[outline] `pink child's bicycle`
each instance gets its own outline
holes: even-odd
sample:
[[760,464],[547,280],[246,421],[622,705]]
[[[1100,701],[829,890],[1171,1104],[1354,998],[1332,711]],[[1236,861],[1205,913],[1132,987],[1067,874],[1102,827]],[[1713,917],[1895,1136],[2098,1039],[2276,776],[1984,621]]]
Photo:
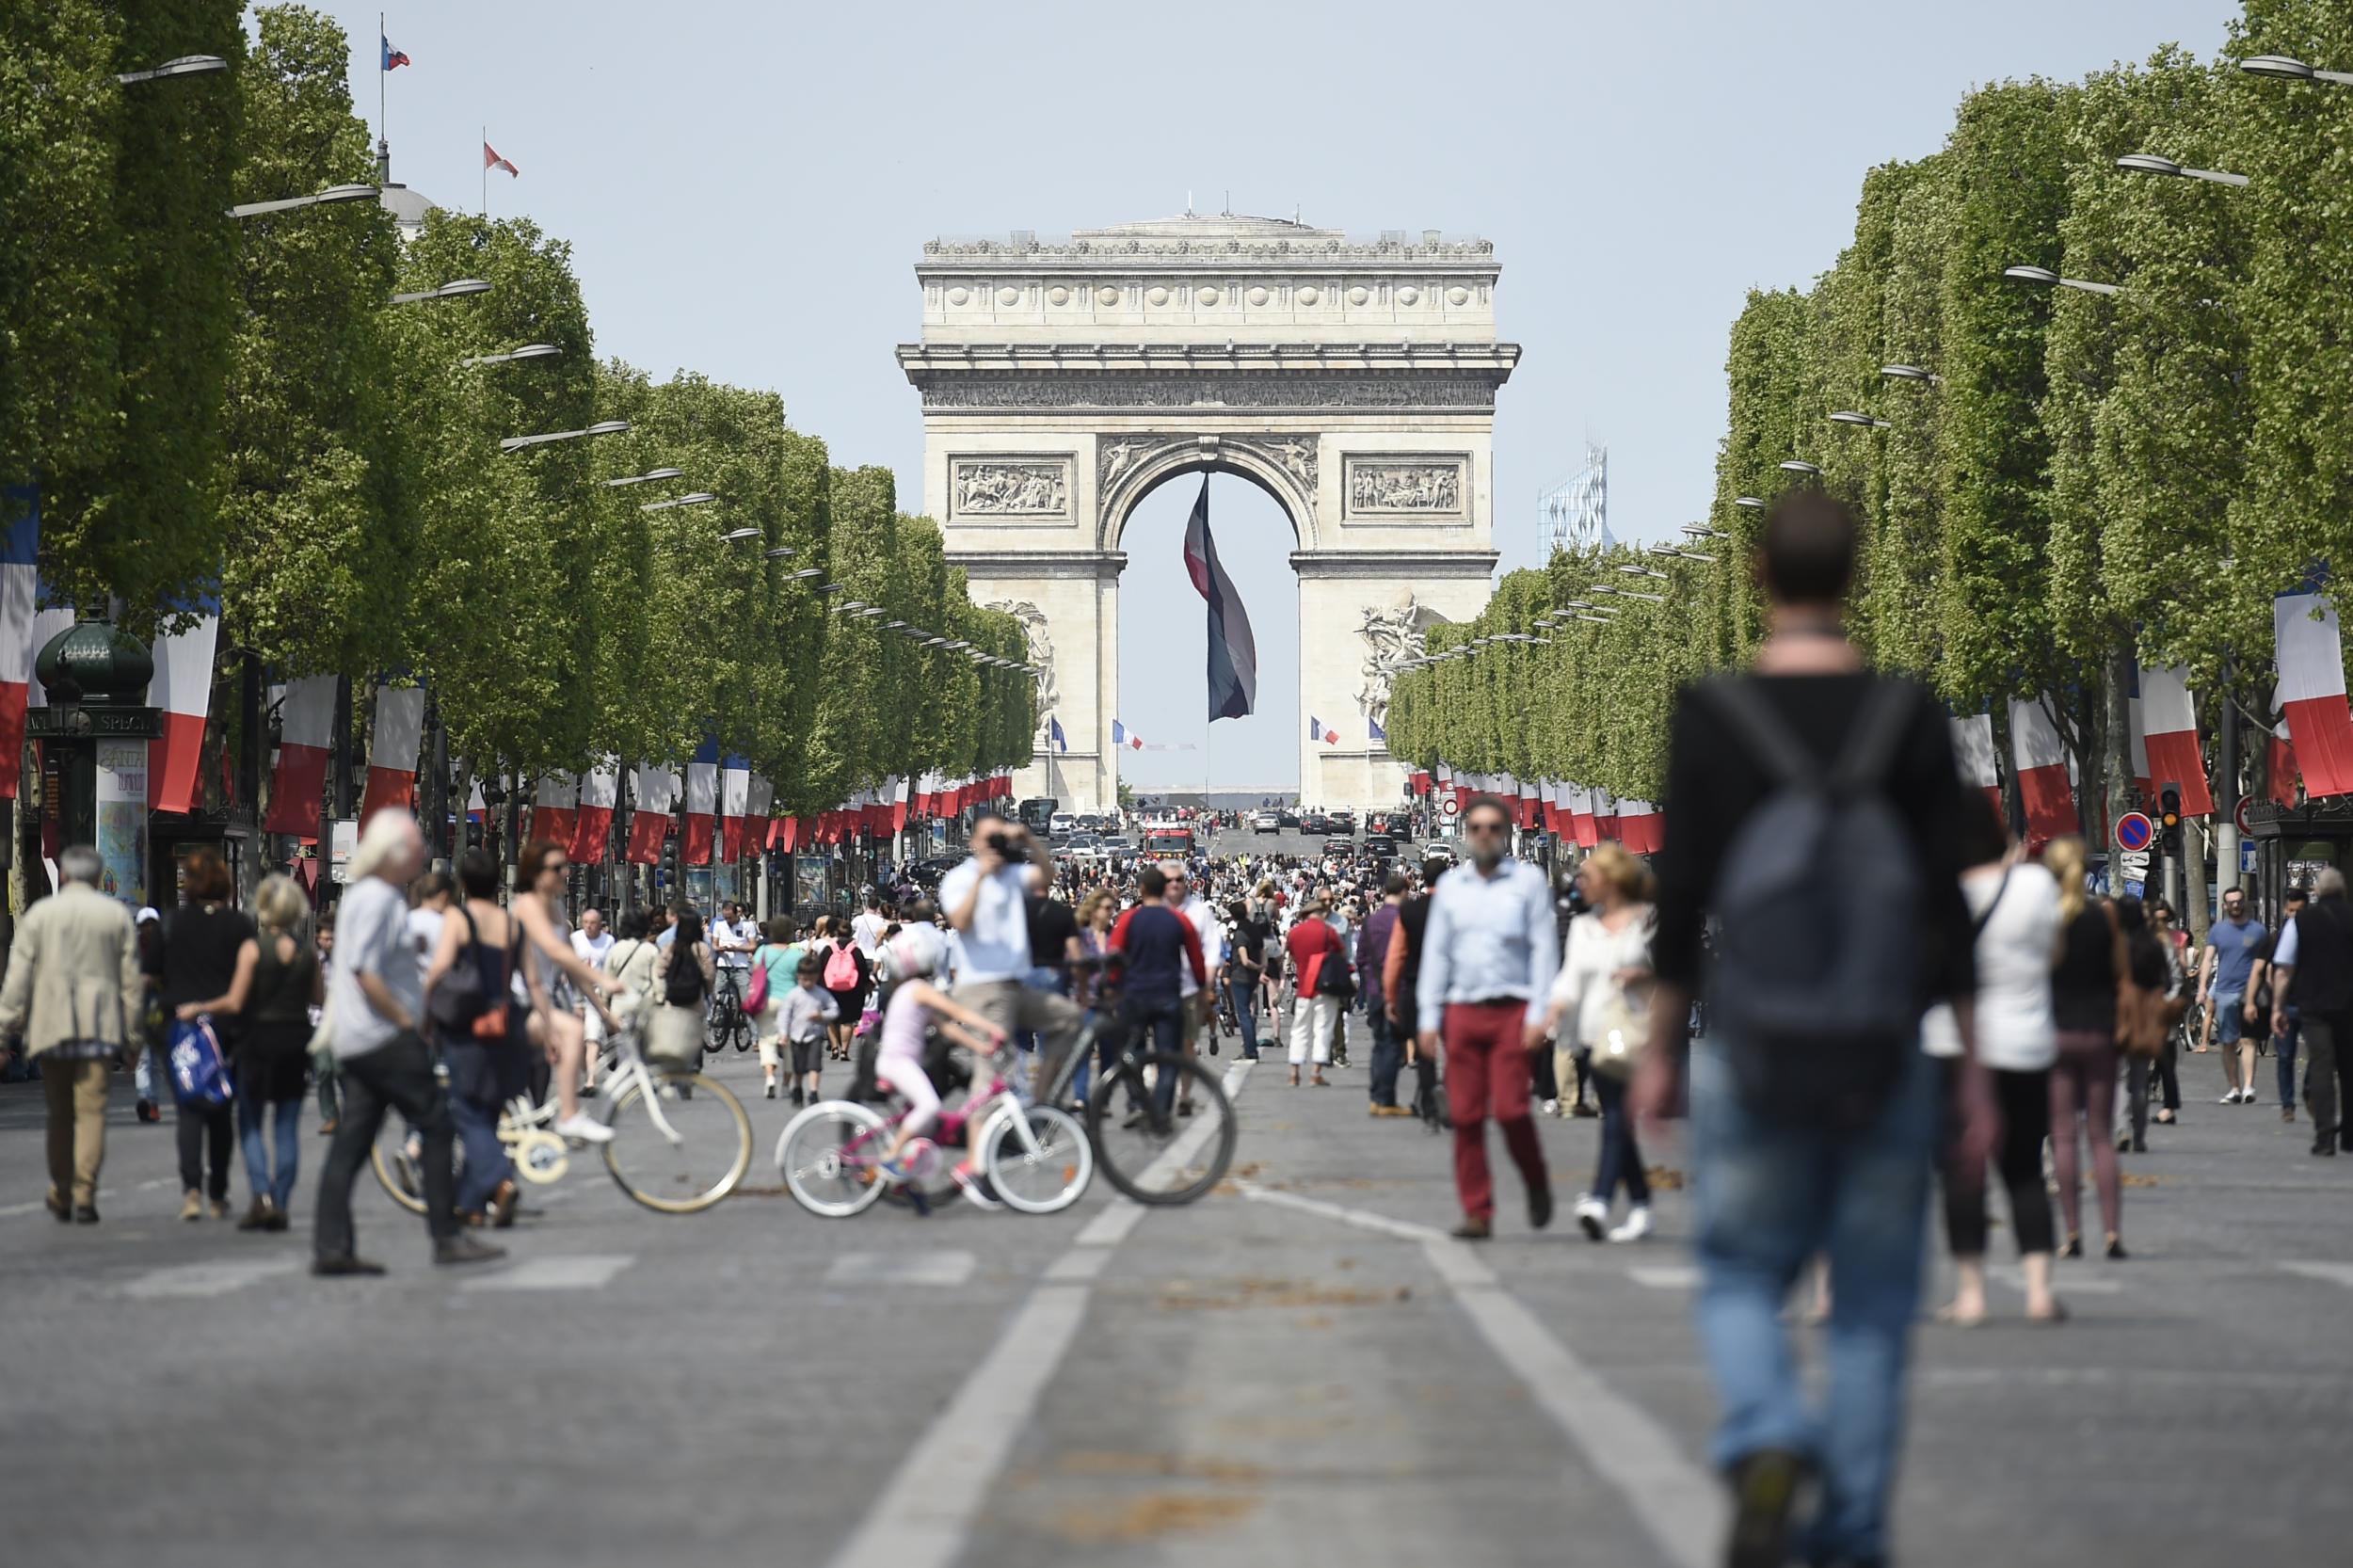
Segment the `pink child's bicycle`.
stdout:
[[861,1212],[897,1187],[921,1198],[944,1178],[954,1147],[975,1117],[984,1117],[980,1163],[996,1193],[1009,1207],[1022,1213],[1047,1214],[1067,1208],[1083,1194],[1095,1171],[1095,1152],[1078,1118],[1048,1103],[1023,1105],[1001,1074],[952,1110],[942,1111],[932,1132],[911,1141],[902,1158],[903,1175],[895,1176],[882,1167],[896,1128],[909,1112],[902,1102],[888,1116],[861,1101],[831,1100],[809,1105],[786,1126],[776,1144],[776,1161],[787,1189],[802,1207],[824,1218],[847,1218]]

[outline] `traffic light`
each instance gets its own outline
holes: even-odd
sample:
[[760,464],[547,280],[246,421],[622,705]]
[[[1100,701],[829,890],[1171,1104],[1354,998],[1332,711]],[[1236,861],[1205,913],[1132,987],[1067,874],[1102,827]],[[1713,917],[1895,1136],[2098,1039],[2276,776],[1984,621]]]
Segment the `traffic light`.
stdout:
[[2182,794],[2178,784],[2167,783],[2161,789],[2159,824],[2161,847],[2169,856],[2179,856],[2183,844],[2182,819]]

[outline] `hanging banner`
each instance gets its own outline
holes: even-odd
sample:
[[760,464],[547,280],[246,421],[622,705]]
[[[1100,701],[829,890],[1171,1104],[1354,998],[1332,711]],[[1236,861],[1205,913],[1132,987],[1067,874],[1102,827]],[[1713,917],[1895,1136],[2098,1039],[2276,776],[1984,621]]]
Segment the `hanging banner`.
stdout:
[[142,740],[102,740],[96,743],[96,848],[104,864],[102,890],[136,908],[146,904],[149,743]]

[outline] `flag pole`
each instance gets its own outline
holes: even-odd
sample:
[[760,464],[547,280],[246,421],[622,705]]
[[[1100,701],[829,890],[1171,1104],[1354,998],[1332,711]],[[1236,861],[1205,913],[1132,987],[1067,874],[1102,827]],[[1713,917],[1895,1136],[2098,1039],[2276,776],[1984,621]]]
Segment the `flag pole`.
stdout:
[[379,11],[379,119],[378,122],[379,139],[389,144],[389,133],[386,104],[386,78],[390,73],[382,55],[388,39],[385,29],[385,14]]
[[482,178],[482,216],[487,223],[487,176],[488,165],[488,155],[487,124],[482,129],[483,158]]

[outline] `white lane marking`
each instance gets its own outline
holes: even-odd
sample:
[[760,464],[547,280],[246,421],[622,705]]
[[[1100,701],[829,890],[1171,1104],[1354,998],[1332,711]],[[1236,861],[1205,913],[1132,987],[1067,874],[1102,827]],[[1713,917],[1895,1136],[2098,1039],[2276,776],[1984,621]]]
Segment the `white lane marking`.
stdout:
[[[1110,1254],[1142,1220],[1144,1208],[1121,1196],[1088,1224],[1013,1317],[986,1358],[972,1372],[876,1496],[866,1514],[830,1560],[832,1568],[947,1568],[962,1555],[974,1518],[1083,1321],[1094,1278],[1109,1261]],[[1201,1123],[1178,1140],[1161,1159],[1191,1160],[1212,1132],[1214,1124]],[[1223,1080],[1229,1098],[1238,1098],[1249,1064],[1237,1061]]]
[[232,1261],[224,1260],[172,1266],[151,1271],[123,1286],[123,1294],[136,1299],[171,1299],[216,1297],[228,1294],[268,1277],[296,1272],[302,1265],[302,1259],[282,1256]]
[[2276,1265],[2283,1271],[2353,1289],[2353,1263],[2332,1262],[2282,1261]]
[[[2120,1280],[2092,1278],[2062,1270],[2055,1272],[2054,1288],[2060,1294],[2117,1294],[2123,1290],[2125,1285]],[[2021,1292],[2025,1289],[2024,1269],[2015,1264],[1989,1266],[1986,1271],[1989,1279]]]
[[1628,1268],[1627,1276],[1636,1283],[1654,1289],[1685,1290],[1695,1288],[1699,1283],[1700,1273],[1695,1266],[1675,1264],[1660,1265],[1636,1265]]
[[828,1269],[824,1283],[829,1286],[912,1285],[953,1288],[968,1281],[975,1269],[975,1256],[968,1251],[944,1250],[925,1253],[852,1253],[836,1257]]
[[[1119,1193],[1080,1230],[1073,1244],[1082,1247],[1117,1247],[1144,1218],[1144,1207]],[[1193,1159],[1215,1133],[1217,1123],[1200,1120],[1169,1146],[1139,1177],[1140,1184],[1149,1187]],[[1238,1097],[1254,1064],[1242,1059],[1230,1064],[1221,1083],[1229,1099]]]
[[[1616,1486],[1667,1560],[1681,1568],[1703,1568],[1718,1560],[1727,1512],[1721,1488],[1689,1459],[1671,1433],[1645,1411],[1601,1382],[1531,1312],[1510,1294],[1472,1248],[1433,1229],[1377,1213],[1242,1184],[1245,1197],[1421,1243],[1426,1259],[1496,1352],[1600,1475]],[[1677,1288],[1696,1281],[1696,1270],[1637,1265],[1628,1275],[1675,1276]]]
[[533,1257],[495,1272],[486,1273],[465,1280],[460,1288],[466,1291],[515,1291],[601,1288],[634,1263],[634,1255],[598,1255],[592,1254]]

